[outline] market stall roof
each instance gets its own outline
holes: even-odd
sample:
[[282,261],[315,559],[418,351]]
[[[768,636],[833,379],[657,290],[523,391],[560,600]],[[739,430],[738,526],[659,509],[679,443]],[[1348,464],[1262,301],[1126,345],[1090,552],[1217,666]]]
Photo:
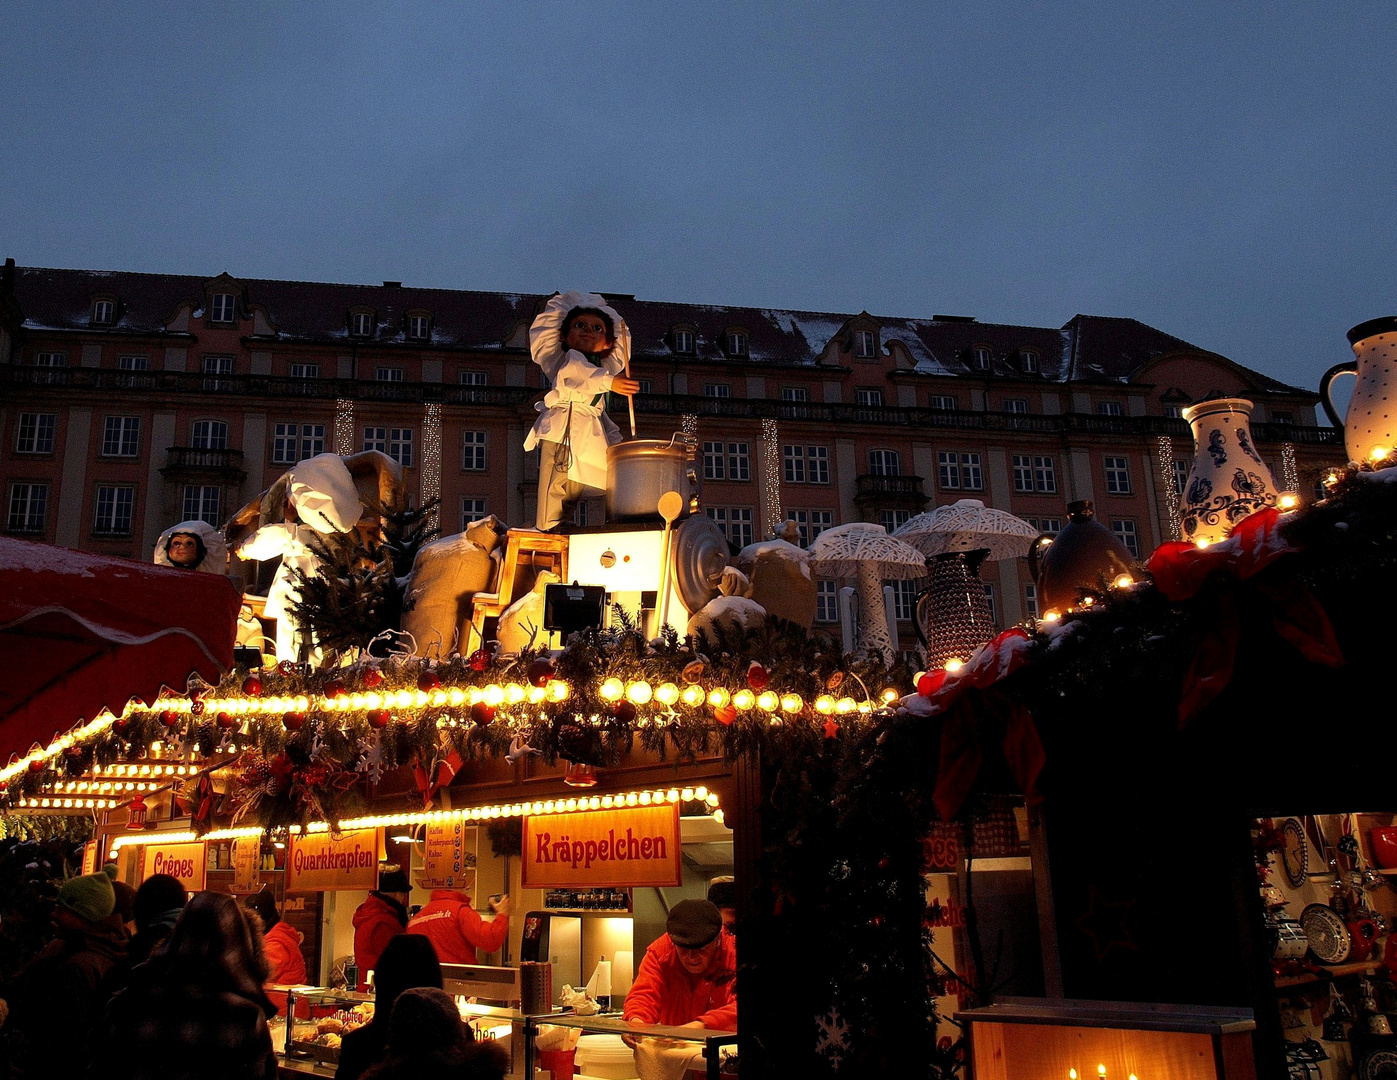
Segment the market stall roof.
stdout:
[[91,720],[105,707],[118,713],[132,696],[152,701],[163,685],[183,691],[192,673],[214,684],[231,665],[241,596],[227,578],[0,537],[0,764],[37,742],[44,745],[82,720]]
[[931,557],[949,552],[987,549],[989,562],[1024,556],[1040,533],[1038,529],[1009,513],[987,507],[979,499],[961,499],[952,504],[940,506],[932,511],[917,515],[896,529],[892,535],[918,549],[924,556]]

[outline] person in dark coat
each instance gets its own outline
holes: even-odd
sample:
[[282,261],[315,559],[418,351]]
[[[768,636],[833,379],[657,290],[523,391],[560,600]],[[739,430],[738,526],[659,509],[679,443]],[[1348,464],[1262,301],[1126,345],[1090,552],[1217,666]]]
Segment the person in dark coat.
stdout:
[[387,1058],[364,1075],[364,1080],[502,1080],[508,1067],[508,1054],[493,1042],[473,1043],[454,1002],[442,989],[417,988],[404,991],[392,1008]]
[[168,940],[188,898],[188,893],[176,878],[163,874],[155,874],[145,879],[134,893],[131,909],[136,930],[128,945],[126,956],[109,970],[104,980],[103,1002],[128,985],[132,970],[145,962]]
[[267,1021],[276,1011],[261,989],[266,972],[257,923],[228,895],[202,891],[183,910],[164,949],[131,973],[130,984],[110,1001],[98,1031],[101,1052],[89,1070],[89,1080],[276,1080],[277,1065]]
[[443,985],[440,965],[434,947],[426,937],[400,934],[388,941],[379,957],[375,973],[375,1003],[373,1019],[368,1024],[343,1036],[336,1080],[357,1080],[385,1057],[389,1040],[390,1020],[395,1002],[408,989],[423,987],[440,989]]
[[6,1026],[10,1034],[11,1078],[41,1078],[57,1080],[81,1077],[87,1069],[88,1038],[94,1016],[99,1015],[105,999],[100,997],[104,976],[125,956],[127,933],[114,913],[115,896],[110,877],[100,872],[68,879],[59,890],[52,920],[58,935],[28,965],[9,1000],[11,1011]]

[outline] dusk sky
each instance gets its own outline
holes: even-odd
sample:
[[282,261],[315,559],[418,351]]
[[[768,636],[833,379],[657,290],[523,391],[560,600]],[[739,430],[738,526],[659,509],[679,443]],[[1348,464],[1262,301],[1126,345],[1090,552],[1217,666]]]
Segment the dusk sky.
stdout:
[[729,3],[67,4],[5,3],[0,41],[0,253],[26,265],[285,278],[539,292],[576,287],[662,300],[915,316],[966,314],[988,321],[1059,326],[1077,313],[1134,317],[1287,381],[1314,388],[1325,367],[1351,356],[1343,334],[1355,322],[1397,312],[1397,82],[1392,69],[1397,10],[1392,3]]

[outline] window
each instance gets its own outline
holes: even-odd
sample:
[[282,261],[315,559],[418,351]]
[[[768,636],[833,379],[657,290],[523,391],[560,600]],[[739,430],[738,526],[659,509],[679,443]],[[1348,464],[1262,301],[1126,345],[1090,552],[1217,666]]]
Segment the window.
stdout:
[[297,379],[316,379],[320,377],[320,365],[317,363],[292,363],[290,366],[290,377]]
[[487,466],[487,432],[475,430],[462,432],[463,458],[462,468],[466,471],[485,471]]
[[103,440],[101,454],[105,457],[134,457],[138,456],[140,421],[138,417],[109,417],[104,418]]
[[[66,368],[66,354],[54,352],[38,352],[35,358],[35,366],[46,368]],[[50,373],[38,376],[35,381],[39,383],[56,383],[62,378],[55,373]]]
[[913,621],[915,617],[916,598],[919,591],[918,583],[913,580],[897,580],[886,583],[894,590],[893,602],[893,613],[896,620],[901,621]]
[[1167,404],[1163,406],[1164,410],[1164,416],[1172,418],[1182,418],[1182,406],[1174,404]]
[[860,330],[854,333],[853,337],[854,353],[856,357],[864,359],[876,358],[876,336],[872,331]]
[[911,518],[911,511],[904,509],[887,509],[879,511],[879,522],[889,534],[905,523]]
[[98,485],[96,493],[96,506],[93,531],[97,535],[120,536],[130,535],[134,497],[134,488],[130,486],[118,486]]
[[221,492],[219,487],[212,485],[186,485],[184,489],[183,508],[183,520],[200,520],[215,526],[220,525],[220,514]]
[[56,422],[56,414],[27,412],[20,414],[16,432],[15,452],[25,454],[53,454]]
[[404,369],[400,367],[376,367],[376,381],[383,382],[404,382]]
[[1111,519],[1111,529],[1116,536],[1124,545],[1133,557],[1139,558],[1140,552],[1136,524],[1133,519]]
[[1035,584],[1024,584],[1024,590],[1025,612],[1028,617],[1034,619],[1038,618],[1039,613],[1036,586]]
[[[232,375],[234,358],[230,356],[219,356],[205,355],[202,361],[203,372],[207,375]],[[203,382],[203,388],[207,391],[221,391],[231,389],[231,382],[227,380],[206,378]]]
[[704,480],[725,480],[725,444],[718,442],[703,442]]
[[1027,403],[1026,399],[1006,399],[1004,402],[1004,411],[1008,413],[1022,415],[1027,414]]
[[896,451],[884,449],[875,449],[868,451],[868,465],[870,474],[876,476],[900,476],[900,455]]
[[1039,356],[1037,352],[1029,350],[1025,350],[1020,353],[1022,370],[1026,374],[1037,374],[1040,370]]
[[727,352],[729,356],[739,357],[747,355],[748,345],[747,333],[739,331],[732,331],[727,334]]
[[364,432],[364,451],[376,450],[384,453],[404,467],[411,467],[413,463],[413,430],[409,428],[385,427],[365,427]]
[[992,625],[998,625],[998,618],[994,587],[992,583],[986,582],[982,582]]
[[706,508],[706,513],[723,531],[729,542],[739,547],[746,547],[754,542],[753,509],[743,507],[717,507],[711,506]]
[[149,357],[144,355],[123,355],[118,357],[118,366],[120,370],[129,371],[149,371]]
[[808,548],[821,533],[833,527],[833,510],[806,510],[794,509],[787,512],[788,520],[796,521],[799,531],[799,547]]
[[465,496],[462,500],[462,529],[472,523],[488,516],[487,499],[483,497]]
[[213,294],[211,305],[209,321],[221,323],[232,323],[234,319],[234,295],[226,293]]
[[1182,495],[1185,489],[1192,465],[1191,459],[1182,459],[1175,457],[1172,463],[1173,476],[1176,493]]
[[1128,459],[1123,456],[1114,456],[1106,455],[1104,459],[1106,489],[1109,494],[1127,495],[1131,492],[1128,468]]
[[784,446],[783,451],[783,480],[787,483],[814,483],[825,484],[829,482],[828,448],[823,446]]
[[1024,518],[1031,526],[1037,529],[1039,533],[1054,537],[1062,530],[1062,519],[1055,517],[1030,517]]
[[985,347],[977,347],[972,350],[972,365],[975,370],[982,371],[989,371],[991,364],[991,351]]
[[107,325],[114,323],[115,319],[115,302],[108,300],[98,300],[93,304],[92,324]]
[[1270,411],[1270,421],[1277,424],[1293,424],[1293,412],[1288,410],[1273,410]]
[[639,386],[638,394],[643,395],[648,395],[652,393],[652,381],[649,379],[636,379]]
[[1055,466],[1052,456],[1032,455],[1013,455],[1012,460],[1015,492],[1027,493],[1051,494],[1056,492]]
[[275,423],[273,429],[273,448],[272,459],[274,464],[293,464],[325,452],[325,424]]
[[860,406],[882,406],[884,402],[882,390],[877,388],[856,388],[856,404]]
[[731,442],[727,444],[728,456],[728,480],[733,481],[750,481],[749,443],[743,442]]
[[574,507],[571,524],[578,527],[584,527],[588,525],[589,511],[589,506],[593,501],[592,499],[582,498],[577,501]]
[[488,385],[488,373],[484,371],[472,370],[462,370],[459,377],[461,385],[468,386],[483,386]]
[[978,452],[952,452],[938,452],[938,475],[941,488],[947,490],[981,490],[983,486],[983,476],[981,456]]
[[191,447],[197,449],[223,450],[227,448],[228,434],[228,426],[225,422],[213,420],[201,420],[193,423],[191,427]]
[[704,479],[711,480],[750,481],[750,448],[747,442],[705,442],[703,446],[704,464]]
[[360,337],[367,337],[372,334],[374,327],[374,318],[371,313],[355,312],[350,315],[350,331],[353,336]]
[[430,336],[431,322],[427,315],[409,315],[407,322],[408,336],[415,340],[427,340]]
[[11,488],[11,492],[7,527],[10,532],[35,533],[43,532],[49,491],[48,483],[14,483]]
[[1101,401],[1097,403],[1097,414],[1107,416],[1118,416],[1122,415],[1122,408],[1120,403],[1116,401]]
[[951,395],[931,395],[929,399],[929,406],[932,410],[947,411],[955,411],[957,405],[957,401],[955,397]]
[[788,402],[807,402],[809,397],[807,388],[801,387],[781,387],[781,400]]
[[678,354],[692,354],[694,350],[694,334],[688,330],[674,330],[673,335],[673,351]]
[[817,603],[815,617],[815,622],[826,623],[833,623],[838,621],[838,590],[837,582],[830,580],[822,580],[817,582]]
[[718,383],[706,383],[704,386],[704,396],[711,398],[731,398],[731,389],[728,384]]

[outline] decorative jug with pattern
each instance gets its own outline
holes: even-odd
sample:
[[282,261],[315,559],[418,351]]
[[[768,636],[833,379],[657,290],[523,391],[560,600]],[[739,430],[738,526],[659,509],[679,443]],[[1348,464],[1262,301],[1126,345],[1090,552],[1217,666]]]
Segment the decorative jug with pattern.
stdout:
[[1255,449],[1250,428],[1251,401],[1239,398],[1221,398],[1192,405],[1182,410],[1183,418],[1191,425],[1195,443],[1195,459],[1183,492],[1181,509],[1183,540],[1210,543],[1225,539],[1235,525],[1250,514],[1277,503],[1278,495],[1273,477]]
[[[1347,335],[1356,359],[1336,365],[1326,372],[1320,383],[1321,404],[1334,426],[1343,434],[1348,458],[1353,461],[1370,462],[1381,460],[1397,449],[1397,317],[1383,317],[1358,324]],[[1331,399],[1331,383],[1340,374],[1355,374],[1356,381],[1348,406],[1346,418],[1340,419]]]

